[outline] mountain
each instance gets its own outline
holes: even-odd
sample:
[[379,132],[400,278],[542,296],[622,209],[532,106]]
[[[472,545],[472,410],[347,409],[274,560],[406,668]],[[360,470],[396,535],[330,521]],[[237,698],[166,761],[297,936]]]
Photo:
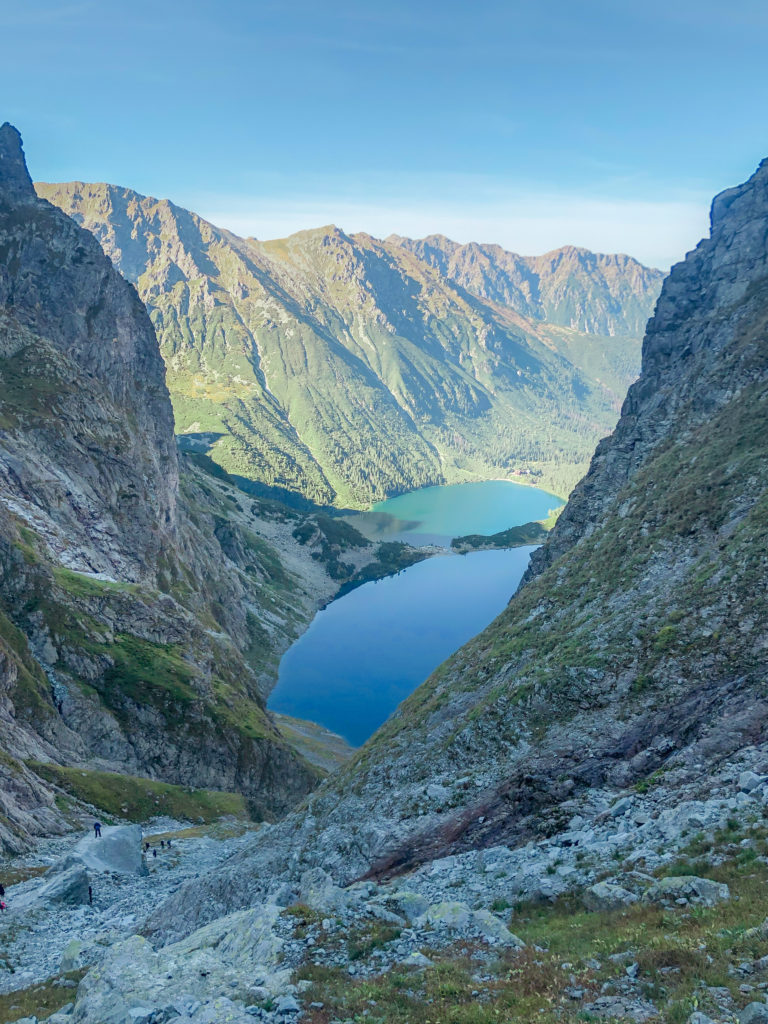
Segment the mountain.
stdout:
[[471,243],[463,246],[440,235],[414,240],[393,235],[386,242],[401,246],[438,269],[446,277],[477,297],[507,306],[529,318],[572,329],[582,333],[606,336],[642,336],[663,277],[660,271],[646,267],[630,257],[622,254],[602,255],[575,246],[566,246],[537,257],[523,257],[495,245]]
[[528,261],[492,246],[458,246],[446,240],[376,239],[330,226],[267,242],[239,238],[168,202],[109,185],[75,182],[61,185],[37,184],[38,192],[95,234],[118,269],[135,284],[153,319],[166,365],[178,432],[185,447],[205,453],[229,472],[266,487],[273,496],[360,507],[391,494],[425,485],[530,472],[544,485],[565,494],[580,475],[596,440],[611,430],[627,386],[637,375],[640,333],[658,292],[662,275],[626,257],[599,256],[571,248]]
[[257,818],[282,814],[316,784],[319,774],[286,743],[263,707],[281,654],[342,581],[375,556],[374,548],[351,528],[330,530],[330,521],[248,495],[203,455],[178,455],[164,366],[150,319],[134,288],[117,272],[92,235],[35,193],[27,171],[18,132],[7,123],[0,128],[0,686],[0,848],[19,849],[34,835],[66,828],[71,800],[62,801],[61,787],[82,796],[106,784],[104,773],[121,773],[119,805],[154,781],[168,784],[161,793],[189,805],[189,788],[223,792],[231,799],[204,793],[200,802],[250,810]]
[[[644,340],[642,373],[628,394],[616,432],[599,443],[590,467],[508,607],[491,626],[442,665],[396,712],[346,767],[307,799],[306,807],[242,849],[237,861],[170,901],[153,921],[157,935],[185,932],[213,916],[255,903],[283,883],[299,891],[303,873],[322,870],[361,899],[389,879],[396,880],[378,898],[404,890],[436,900],[455,900],[458,886],[477,907],[493,898],[493,877],[505,877],[510,900],[549,896],[597,881],[614,850],[632,879],[632,865],[661,866],[679,854],[696,830],[740,829],[761,814],[768,757],[765,739],[768,612],[765,590],[768,510],[768,160],[748,182],[715,198],[710,234],[667,278]],[[619,824],[633,806],[638,817]]]

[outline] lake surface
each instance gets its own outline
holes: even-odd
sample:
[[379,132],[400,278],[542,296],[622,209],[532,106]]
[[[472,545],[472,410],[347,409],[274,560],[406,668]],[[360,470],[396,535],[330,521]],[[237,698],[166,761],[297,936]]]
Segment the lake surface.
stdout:
[[470,534],[493,534],[517,525],[546,518],[550,511],[562,505],[562,499],[536,488],[505,481],[487,481],[454,485],[424,488],[377,503],[370,511],[350,516],[346,519],[371,540],[386,541],[402,540],[417,545],[433,543],[448,546],[454,537]]
[[[320,723],[357,746],[363,743],[440,663],[489,624],[506,606],[525,570],[533,546],[507,550],[439,555],[417,564],[394,576],[359,587],[324,608],[281,660],[278,683],[268,701],[271,710]],[[509,482],[493,481],[421,489],[380,503],[370,511],[347,519],[373,540],[406,540],[418,545],[437,544],[448,548],[452,537],[474,533],[490,534],[548,516],[549,511],[563,504],[559,498],[538,489]]]
[[505,607],[526,568],[533,546],[507,550],[485,551],[464,555],[437,556],[417,564],[396,576],[366,584],[330,604],[316,616],[307,631],[282,658],[278,683],[269,700],[270,710],[321,723],[355,746],[361,745],[441,662],[490,623]]

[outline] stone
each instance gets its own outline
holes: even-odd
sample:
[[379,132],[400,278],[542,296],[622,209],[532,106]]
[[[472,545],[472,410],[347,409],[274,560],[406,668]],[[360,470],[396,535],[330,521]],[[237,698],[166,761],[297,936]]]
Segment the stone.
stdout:
[[426,911],[414,922],[416,926],[422,928],[426,925],[431,925],[436,928],[444,928],[455,931],[466,930],[470,924],[472,913],[466,904],[456,901],[444,901],[437,904],[430,905]]
[[739,1024],[768,1024],[768,1004],[759,1002],[752,1002],[739,1012],[738,1016]]
[[299,1013],[301,1009],[300,1005],[293,995],[288,994],[278,997],[275,1001],[274,1007],[276,1012],[280,1014],[295,1014]]
[[583,1012],[596,1018],[620,1021],[632,1021],[638,1024],[644,1024],[644,1022],[658,1019],[658,1011],[653,1004],[644,1000],[621,996],[610,996],[606,995],[598,997],[593,1003],[583,1005]]
[[142,848],[142,831],[139,825],[102,827],[102,836],[98,839],[89,834],[77,844],[72,852],[71,859],[81,863],[90,871],[95,873],[107,871],[120,874],[137,875],[146,875],[148,871]]
[[68,943],[63,952],[60,963],[60,969],[61,973],[65,973],[76,970],[80,967],[80,954],[83,947],[83,943],[77,939],[73,939]]
[[604,881],[591,886],[584,892],[583,901],[587,909],[594,911],[612,910],[621,907],[630,905],[639,899],[635,894],[617,884]]
[[495,944],[510,948],[522,948],[526,945],[519,937],[514,934],[493,914],[486,910],[472,911],[469,924],[469,930],[486,938]]
[[401,962],[402,966],[422,968],[431,965],[433,961],[419,951],[411,951]]
[[83,904],[88,902],[89,877],[84,867],[75,863],[61,869],[53,868],[32,888],[15,896],[13,905],[15,910],[24,910],[51,903],[70,904]]
[[696,1011],[688,1018],[688,1024],[716,1024],[708,1015],[700,1011]]
[[765,777],[759,775],[752,771],[744,771],[739,775],[738,786],[739,790],[747,793],[751,792],[763,784],[767,781]]
[[629,796],[625,796],[616,801],[610,808],[608,813],[612,817],[619,817],[624,815],[628,811],[629,811],[633,803],[633,798]]
[[301,877],[298,901],[321,913],[337,913],[346,909],[353,901],[353,896],[335,884],[330,876],[321,868],[313,868],[304,872]]
[[707,906],[713,906],[716,902],[730,899],[730,891],[726,884],[694,876],[668,876],[660,879],[649,888],[644,895],[644,899],[650,902],[673,902],[681,898],[686,898],[691,903]]

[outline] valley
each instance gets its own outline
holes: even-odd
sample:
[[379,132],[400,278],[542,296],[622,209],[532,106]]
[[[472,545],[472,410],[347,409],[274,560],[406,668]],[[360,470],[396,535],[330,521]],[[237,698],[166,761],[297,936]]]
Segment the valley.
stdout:
[[[713,200],[710,233],[664,280],[632,260],[569,247],[530,259],[490,246],[316,229],[269,242],[238,238],[173,205],[109,185],[32,186],[17,130],[5,123],[0,132],[0,866],[7,906],[0,914],[0,1015],[13,1024],[337,1024],[353,1020],[373,1024],[572,1024],[586,1020],[688,1024],[756,1024],[768,1017],[768,746],[766,553],[768,377],[768,164]],[[641,324],[661,285],[638,368]]]

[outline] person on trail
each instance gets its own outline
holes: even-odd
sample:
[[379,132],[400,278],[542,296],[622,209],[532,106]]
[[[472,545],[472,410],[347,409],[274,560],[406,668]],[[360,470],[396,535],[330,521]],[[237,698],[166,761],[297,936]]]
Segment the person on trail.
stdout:
[[2,883],[0,883],[0,898],[4,897],[5,893],[5,889]]
[[6,903],[2,900],[0,900],[0,911],[3,911],[7,909]]
[[160,844],[163,849],[165,848],[165,842],[162,838]]
[[93,892],[92,887],[90,884],[88,888],[89,904],[92,905],[93,901]]
[[94,832],[95,838],[101,838],[101,829],[102,827],[100,821],[95,821],[93,825]]
[[144,851],[145,853],[149,851],[150,847],[150,846],[149,842],[145,842],[144,847]]
[[152,854],[155,859],[157,856],[157,849],[156,847],[152,849]]

